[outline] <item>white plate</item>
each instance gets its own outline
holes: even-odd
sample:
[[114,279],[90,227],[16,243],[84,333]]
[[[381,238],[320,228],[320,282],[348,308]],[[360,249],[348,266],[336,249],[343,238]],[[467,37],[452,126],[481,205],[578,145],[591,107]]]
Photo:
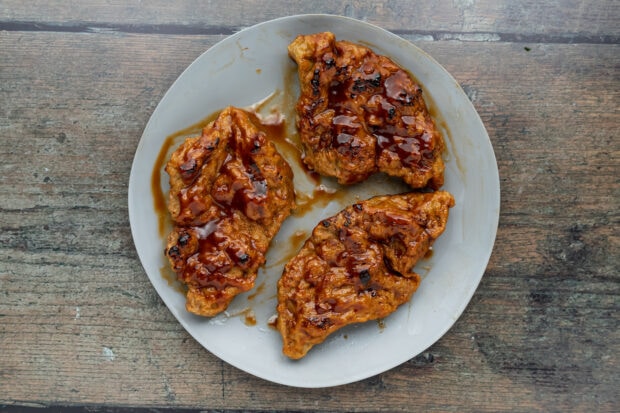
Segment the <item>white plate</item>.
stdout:
[[[479,116],[463,91],[449,73],[423,51],[399,37],[375,26],[348,18],[325,15],[301,15],[272,20],[241,31],[217,44],[194,61],[174,83],[152,114],[137,148],[129,182],[129,215],[134,242],[142,264],[153,285],[174,316],[197,341],[219,358],[251,374],[277,383],[302,387],[324,387],[354,382],[388,370],[416,356],[437,341],[455,322],[469,302],[484,272],[493,247],[499,216],[499,176],[491,143]],[[300,361],[291,361],[281,354],[281,335],[268,325],[268,319],[275,314],[276,296],[275,286],[287,257],[295,253],[299,244],[291,241],[298,230],[308,234],[319,220],[332,215],[354,200],[404,189],[399,183],[379,177],[348,189],[347,194],[300,217],[292,216],[286,221],[272,244],[265,268],[260,272],[255,289],[236,298],[226,313],[210,319],[197,317],[186,312],[184,296],[163,278],[159,268],[165,267],[164,240],[158,233],[158,219],[153,203],[150,181],[156,158],[166,137],[229,105],[245,107],[274,95],[263,107],[267,112],[279,108],[293,124],[292,104],[298,91],[294,64],[287,55],[287,46],[297,35],[331,30],[337,39],[362,43],[391,58],[412,73],[419,81],[438,124],[444,130],[447,145],[445,189],[454,195],[457,205],[451,210],[447,230],[434,245],[434,254],[415,268],[424,278],[413,299],[381,323],[373,322],[345,328],[314,348]],[[312,192],[311,183],[293,162],[298,192]],[[243,316],[253,311],[257,324],[247,326]],[[162,189],[167,192],[167,176],[162,173]],[[330,181],[324,180],[325,185],[334,187]]]

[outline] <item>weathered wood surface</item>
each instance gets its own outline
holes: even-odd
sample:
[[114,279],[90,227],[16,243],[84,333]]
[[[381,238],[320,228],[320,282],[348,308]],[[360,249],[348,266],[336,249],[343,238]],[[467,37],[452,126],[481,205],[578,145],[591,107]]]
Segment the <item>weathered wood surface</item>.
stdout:
[[[149,2],[71,2],[61,3],[0,1],[0,63],[0,405],[57,405],[156,406],[220,409],[383,411],[617,411],[620,362],[619,204],[620,196],[620,86],[619,3],[615,1],[497,2],[472,0],[431,2],[325,2],[316,6],[306,2],[241,3]],[[127,185],[133,154],[148,118],[169,86],[193,59],[228,34],[261,20],[302,12],[327,12],[353,15],[395,31],[430,53],[461,83],[483,119],[496,151],[502,186],[501,216],[496,244],[485,276],[471,303],[452,329],[425,353],[388,372],[354,384],[329,389],[301,390],[268,383],[225,364],[198,345],[169,313],[148,281],[134,250],[127,218]],[[184,27],[220,28],[204,32]]]
[[98,30],[103,28],[133,32],[152,31],[215,34],[225,34],[267,20],[291,14],[322,13],[343,15],[370,22],[399,33],[418,33],[440,38],[458,36],[462,33],[479,33],[478,39],[507,39],[541,37],[553,42],[617,42],[620,32],[617,17],[620,13],[620,4],[616,1],[580,0],[560,0],[543,2],[535,0],[453,0],[419,1],[400,0],[381,2],[369,0],[341,1],[239,1],[235,2],[219,1],[206,2],[194,0],[176,1],[156,0],[146,3],[140,0],[122,1],[85,0],[56,1],[36,0],[26,2],[15,0],[2,0],[0,4],[0,23],[9,27],[36,30]]

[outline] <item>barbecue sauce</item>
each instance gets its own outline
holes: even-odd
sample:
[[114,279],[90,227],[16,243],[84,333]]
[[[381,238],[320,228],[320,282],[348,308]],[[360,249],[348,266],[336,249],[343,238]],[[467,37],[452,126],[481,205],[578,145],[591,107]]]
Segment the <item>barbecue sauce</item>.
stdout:
[[172,148],[178,146],[182,139],[200,134],[203,128],[213,121],[220,112],[215,112],[204,118],[200,121],[188,127],[178,131],[165,138],[157,157],[151,175],[151,191],[153,198],[154,209],[158,219],[158,232],[161,237],[165,237],[167,227],[171,227],[171,221],[167,207],[167,200],[162,189],[162,173],[172,151]]
[[[325,98],[316,97],[314,101],[319,103],[304,107],[305,115],[311,118],[322,116],[329,111],[333,111],[331,141],[322,138],[321,145],[333,149],[346,156],[355,156],[360,147],[368,144],[368,134],[376,139],[374,155],[378,158],[383,156],[389,159],[398,158],[402,166],[410,168],[428,169],[432,161],[434,145],[433,136],[416,125],[420,122],[412,114],[423,108],[422,91],[407,72],[392,64],[386,65],[385,57],[373,54],[369,52],[361,58],[361,62],[352,61],[350,65],[340,65],[339,61],[347,60],[337,45],[334,52],[329,52],[315,63],[317,90],[319,82],[328,89]],[[323,103],[321,99],[327,99],[326,109],[316,110]]]

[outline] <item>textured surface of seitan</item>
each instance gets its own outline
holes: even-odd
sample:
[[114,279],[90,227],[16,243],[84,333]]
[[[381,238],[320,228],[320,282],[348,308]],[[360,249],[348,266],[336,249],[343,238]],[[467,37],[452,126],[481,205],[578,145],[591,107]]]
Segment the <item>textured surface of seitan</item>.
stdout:
[[242,110],[230,107],[223,110],[214,122],[205,127],[200,137],[188,138],[172,155],[165,169],[170,177],[169,210],[175,225],[167,240],[166,254],[179,279],[188,286],[186,310],[199,315],[212,316],[224,310],[235,296],[253,287],[259,267],[265,262],[265,254],[270,242],[294,206],[293,174],[290,167],[277,151],[266,135],[247,113]]
[[336,215],[320,222],[297,255],[286,266],[278,285],[277,327],[283,338],[283,352],[288,356],[295,359],[303,357],[311,347],[324,341],[328,335],[347,325],[385,317],[395,311],[398,306],[408,301],[420,283],[420,277],[412,270],[418,260],[424,257],[433,243],[445,231],[449,208],[455,204],[452,195],[444,191],[431,193],[414,193],[377,197],[348,207]]
[[289,54],[297,64],[301,93],[296,107],[297,121],[304,152],[304,161],[308,167],[323,175],[335,176],[341,184],[350,184],[362,181],[372,174],[379,171],[401,178],[413,188],[429,187],[437,189],[443,184],[444,164],[442,158],[444,143],[428,111],[419,86],[409,74],[387,57],[376,54],[370,48],[344,41],[337,41],[332,33],[324,32],[308,35],[300,35],[288,46]]

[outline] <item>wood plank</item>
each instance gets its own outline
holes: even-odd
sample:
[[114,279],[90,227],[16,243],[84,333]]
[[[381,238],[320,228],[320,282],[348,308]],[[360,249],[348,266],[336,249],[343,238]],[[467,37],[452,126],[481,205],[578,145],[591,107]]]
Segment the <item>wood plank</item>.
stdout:
[[148,281],[134,251],[127,220],[127,182],[134,150],[149,116],[170,84],[193,59],[223,37],[216,36],[14,32],[0,32],[0,169],[0,209],[2,213],[0,243],[0,403],[141,405],[225,409],[387,411],[548,411],[615,411],[619,364],[618,294],[619,217],[618,142],[620,45],[592,45],[426,41],[416,42],[447,68],[464,87],[485,122],[495,149],[502,181],[502,211],[496,247],[484,279],[467,310],[450,331],[428,351],[393,370],[361,382],[329,389],[297,390],[259,380],[222,362],[198,345],[169,313]]
[[341,15],[363,20],[402,34],[414,33],[420,36],[440,38],[463,38],[471,40],[542,41],[574,43],[585,42],[617,42],[620,35],[620,27],[617,23],[620,15],[620,3],[613,0],[591,0],[542,2],[534,0],[476,0],[442,0],[430,2],[393,1],[382,4],[369,0],[308,2],[304,1],[274,1],[263,7],[256,1],[206,3],[195,0],[188,0],[171,2],[163,0],[144,2],[138,0],[126,1],[109,1],[97,0],[58,2],[39,0],[24,3],[17,0],[3,0],[0,4],[0,28],[38,30],[104,30],[215,34],[227,34],[260,22],[287,15],[321,13]]

